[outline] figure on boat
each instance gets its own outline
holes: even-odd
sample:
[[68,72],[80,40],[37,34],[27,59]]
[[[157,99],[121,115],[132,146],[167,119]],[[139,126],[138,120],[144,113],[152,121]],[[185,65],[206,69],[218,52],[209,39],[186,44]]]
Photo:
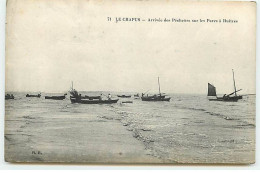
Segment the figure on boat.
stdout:
[[134,95],[134,99],[139,99],[140,97],[139,93],[135,94]]
[[208,95],[206,96],[213,96],[217,98],[209,98],[209,101],[219,101],[234,102],[239,101],[237,100],[242,99],[242,96],[238,95],[237,96],[237,92],[241,91],[243,89],[236,90],[235,80],[234,76],[234,72],[232,68],[233,76],[234,88],[234,92],[233,92],[229,94],[224,94],[223,97],[217,97],[216,90],[215,86],[209,83],[208,84]]
[[5,100],[14,99],[14,98],[13,94],[9,94],[5,95]]
[[112,98],[111,94],[109,92],[108,96],[108,100],[111,100]]
[[153,96],[149,96],[147,93],[146,97],[144,93],[142,93],[142,98],[141,96],[142,101],[170,101],[171,98],[169,97],[165,97],[167,96],[163,93],[161,93],[160,89],[160,85],[159,76],[158,78],[159,92],[159,94],[154,94]]

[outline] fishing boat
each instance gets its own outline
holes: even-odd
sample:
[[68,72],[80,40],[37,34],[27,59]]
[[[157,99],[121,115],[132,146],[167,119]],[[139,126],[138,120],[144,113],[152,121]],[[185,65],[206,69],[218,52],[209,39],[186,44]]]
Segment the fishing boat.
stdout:
[[91,99],[84,97],[80,96],[82,95],[80,94],[74,89],[73,88],[73,83],[72,86],[70,93],[71,95],[70,97],[71,103],[89,104],[110,104],[117,103],[119,99],[112,99],[108,97],[108,99],[104,100],[99,95],[98,99]]
[[83,99],[70,96],[72,97],[70,97],[71,103],[75,103],[88,104],[110,104],[117,103],[119,99],[113,99],[101,100],[95,99],[91,100],[87,99]]
[[236,86],[235,81],[234,72],[232,68],[233,78],[234,88],[234,92],[233,92],[229,94],[225,94],[221,97],[217,97],[216,91],[216,87],[213,85],[209,83],[208,84],[208,95],[206,96],[214,96],[216,98],[212,98],[210,97],[209,100],[210,101],[219,101],[232,102],[236,102],[240,99],[242,99],[242,96],[241,95],[237,95],[237,92],[241,91],[243,89],[236,90]]
[[160,89],[160,85],[159,76],[158,79],[159,93],[160,94],[156,94],[152,96],[148,96],[148,94],[145,96],[143,93],[141,98],[142,100],[143,101],[170,101],[171,97],[165,97],[167,96],[163,93],[161,93]]
[[34,95],[26,94],[26,97],[35,97],[40,98],[41,96],[41,92],[40,94]]
[[62,100],[66,98],[64,97],[68,94],[64,94],[63,96],[45,96],[45,99],[60,100]]
[[132,96],[130,95],[117,95],[118,97],[123,98],[130,98]]
[[9,95],[11,94],[7,94],[6,96],[5,94],[5,100],[14,99],[14,98],[13,94]]

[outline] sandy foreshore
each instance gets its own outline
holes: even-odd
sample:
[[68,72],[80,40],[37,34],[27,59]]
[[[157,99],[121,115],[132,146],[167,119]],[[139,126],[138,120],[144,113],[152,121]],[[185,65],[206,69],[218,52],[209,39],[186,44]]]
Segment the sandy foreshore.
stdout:
[[127,130],[118,120],[110,120],[101,118],[96,115],[77,114],[75,115],[67,115],[44,117],[25,116],[18,118],[12,118],[7,115],[6,118],[5,141],[5,160],[8,162],[63,162],[86,163],[120,163],[124,164],[131,163],[159,163],[163,162],[159,159],[150,155],[148,150],[145,149],[145,145],[140,141],[133,137],[132,132]]

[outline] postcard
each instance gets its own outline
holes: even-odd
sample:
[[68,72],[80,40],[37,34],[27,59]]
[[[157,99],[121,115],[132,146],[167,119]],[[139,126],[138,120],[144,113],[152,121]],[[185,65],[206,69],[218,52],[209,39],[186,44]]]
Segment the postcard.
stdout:
[[6,61],[5,102],[5,162],[16,162],[110,164],[251,164],[255,162],[255,137],[256,67],[256,2],[163,1],[93,0],[8,0],[6,19]]

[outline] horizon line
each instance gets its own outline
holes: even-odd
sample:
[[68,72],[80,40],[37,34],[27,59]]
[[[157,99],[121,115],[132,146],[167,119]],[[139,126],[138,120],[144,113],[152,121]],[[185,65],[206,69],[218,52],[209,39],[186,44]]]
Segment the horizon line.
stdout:
[[[5,91],[5,95],[7,93],[46,93],[50,94],[54,93],[52,94],[61,93],[67,93],[70,91],[68,90],[69,91],[56,92],[40,91]],[[121,93],[145,93],[145,92],[128,91],[113,91],[91,90],[78,90],[78,92],[104,92]],[[202,95],[203,94],[207,95],[207,92],[203,93],[191,93],[175,92],[160,92],[166,94],[168,94],[166,93],[171,94],[198,94]],[[241,93],[241,95],[256,95],[256,93]],[[158,93],[156,92],[146,92],[147,95],[149,93],[151,94]],[[220,93],[217,95],[222,95],[226,93]]]

